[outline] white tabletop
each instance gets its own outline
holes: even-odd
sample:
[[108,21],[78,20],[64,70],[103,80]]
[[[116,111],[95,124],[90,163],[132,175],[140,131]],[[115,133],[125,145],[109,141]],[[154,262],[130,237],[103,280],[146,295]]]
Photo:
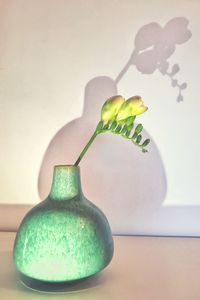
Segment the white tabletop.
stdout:
[[115,247],[115,252],[113,260],[108,267],[97,275],[61,293],[44,293],[33,291],[22,285],[15,271],[12,261],[12,250],[15,233],[0,232],[0,300],[40,300],[47,299],[55,300],[59,299],[76,300],[101,300],[116,300],[120,299],[127,300],[200,300],[200,238],[179,238],[157,237],[146,237],[118,236],[114,237]]

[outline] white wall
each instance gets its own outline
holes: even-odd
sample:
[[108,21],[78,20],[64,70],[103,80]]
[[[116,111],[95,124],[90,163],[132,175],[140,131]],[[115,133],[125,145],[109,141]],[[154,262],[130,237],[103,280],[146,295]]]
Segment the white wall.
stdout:
[[[149,111],[137,119],[145,125],[145,135],[151,137],[152,141],[148,154],[144,155],[127,142],[117,137],[107,136],[100,136],[81,165],[83,188],[87,197],[103,209],[109,219],[114,232],[129,233],[172,234],[200,235],[200,192],[198,186],[200,175],[200,145],[198,135],[200,129],[199,112],[199,74],[200,33],[199,16],[200,4],[198,0],[162,1],[158,0],[148,1],[96,1],[92,0],[80,1],[49,0],[45,1],[16,0],[12,1],[0,0],[0,112],[1,128],[0,132],[1,150],[0,163],[1,169],[0,178],[1,204],[35,204],[47,195],[50,184],[53,164],[73,163],[81,149],[88,139],[98,119],[98,111],[106,97],[118,93],[127,97],[137,94],[141,95],[149,107]],[[180,69],[173,77],[178,80],[178,84],[187,83],[187,88],[181,91],[184,101],[177,102],[179,90],[171,85],[172,77],[162,74],[158,69],[159,62],[163,68],[169,62],[168,73],[174,65],[178,64]],[[156,51],[147,48],[152,42]],[[132,62],[128,60],[133,53]],[[120,73],[123,77],[118,81]]]

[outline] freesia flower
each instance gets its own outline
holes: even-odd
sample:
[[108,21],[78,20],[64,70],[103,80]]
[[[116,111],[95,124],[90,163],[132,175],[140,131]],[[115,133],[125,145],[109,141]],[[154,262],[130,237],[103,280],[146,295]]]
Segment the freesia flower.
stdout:
[[122,96],[118,95],[116,96],[114,96],[108,99],[104,104],[101,111],[101,120],[104,122],[111,122],[115,121],[116,118],[121,107],[125,101],[125,100]]
[[145,147],[149,144],[150,140],[151,139],[147,139],[141,143],[142,137],[141,133],[143,128],[142,124],[138,124],[134,130],[134,123],[136,116],[145,112],[148,108],[144,105],[143,101],[140,96],[136,96],[132,97],[125,101],[124,97],[117,95],[108,99],[103,105],[101,111],[101,119],[97,125],[95,131],[86,145],[83,149],[79,156],[74,165],[78,165],[85,154],[88,150],[90,146],[98,135],[102,133],[108,132],[120,135],[125,138],[131,140],[133,144],[137,146],[141,149],[143,153],[148,152]]
[[145,112],[145,111],[149,108],[145,106],[143,101],[140,96],[134,96],[125,101],[121,106],[116,118],[116,121],[119,122],[128,118],[129,117],[131,117],[139,115]]

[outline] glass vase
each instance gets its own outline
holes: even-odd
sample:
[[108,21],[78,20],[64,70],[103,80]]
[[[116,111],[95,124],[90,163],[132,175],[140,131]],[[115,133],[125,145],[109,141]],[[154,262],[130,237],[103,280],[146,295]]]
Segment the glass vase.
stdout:
[[37,286],[37,283],[57,284],[62,283],[70,283],[93,275],[105,268],[111,260],[113,255],[113,240],[109,224],[105,216],[99,208],[85,198],[81,190],[80,173],[79,167],[68,165],[59,165],[54,167],[52,186],[48,197],[43,201],[31,209],[23,219],[16,235],[13,252],[14,263],[20,275],[22,281],[27,285]]

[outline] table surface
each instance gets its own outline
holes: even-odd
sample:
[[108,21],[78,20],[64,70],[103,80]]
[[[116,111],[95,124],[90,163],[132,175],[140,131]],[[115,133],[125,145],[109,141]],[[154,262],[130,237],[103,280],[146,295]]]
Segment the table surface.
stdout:
[[12,262],[12,250],[15,233],[7,232],[0,232],[0,300],[44,300],[48,299],[55,300],[59,299],[76,300],[97,300],[117,299],[136,300],[200,300],[200,238],[151,237],[119,236],[114,236],[115,250],[114,258],[108,267],[98,274],[83,282],[71,287],[60,293],[45,293],[34,291],[23,286],[19,279]]

